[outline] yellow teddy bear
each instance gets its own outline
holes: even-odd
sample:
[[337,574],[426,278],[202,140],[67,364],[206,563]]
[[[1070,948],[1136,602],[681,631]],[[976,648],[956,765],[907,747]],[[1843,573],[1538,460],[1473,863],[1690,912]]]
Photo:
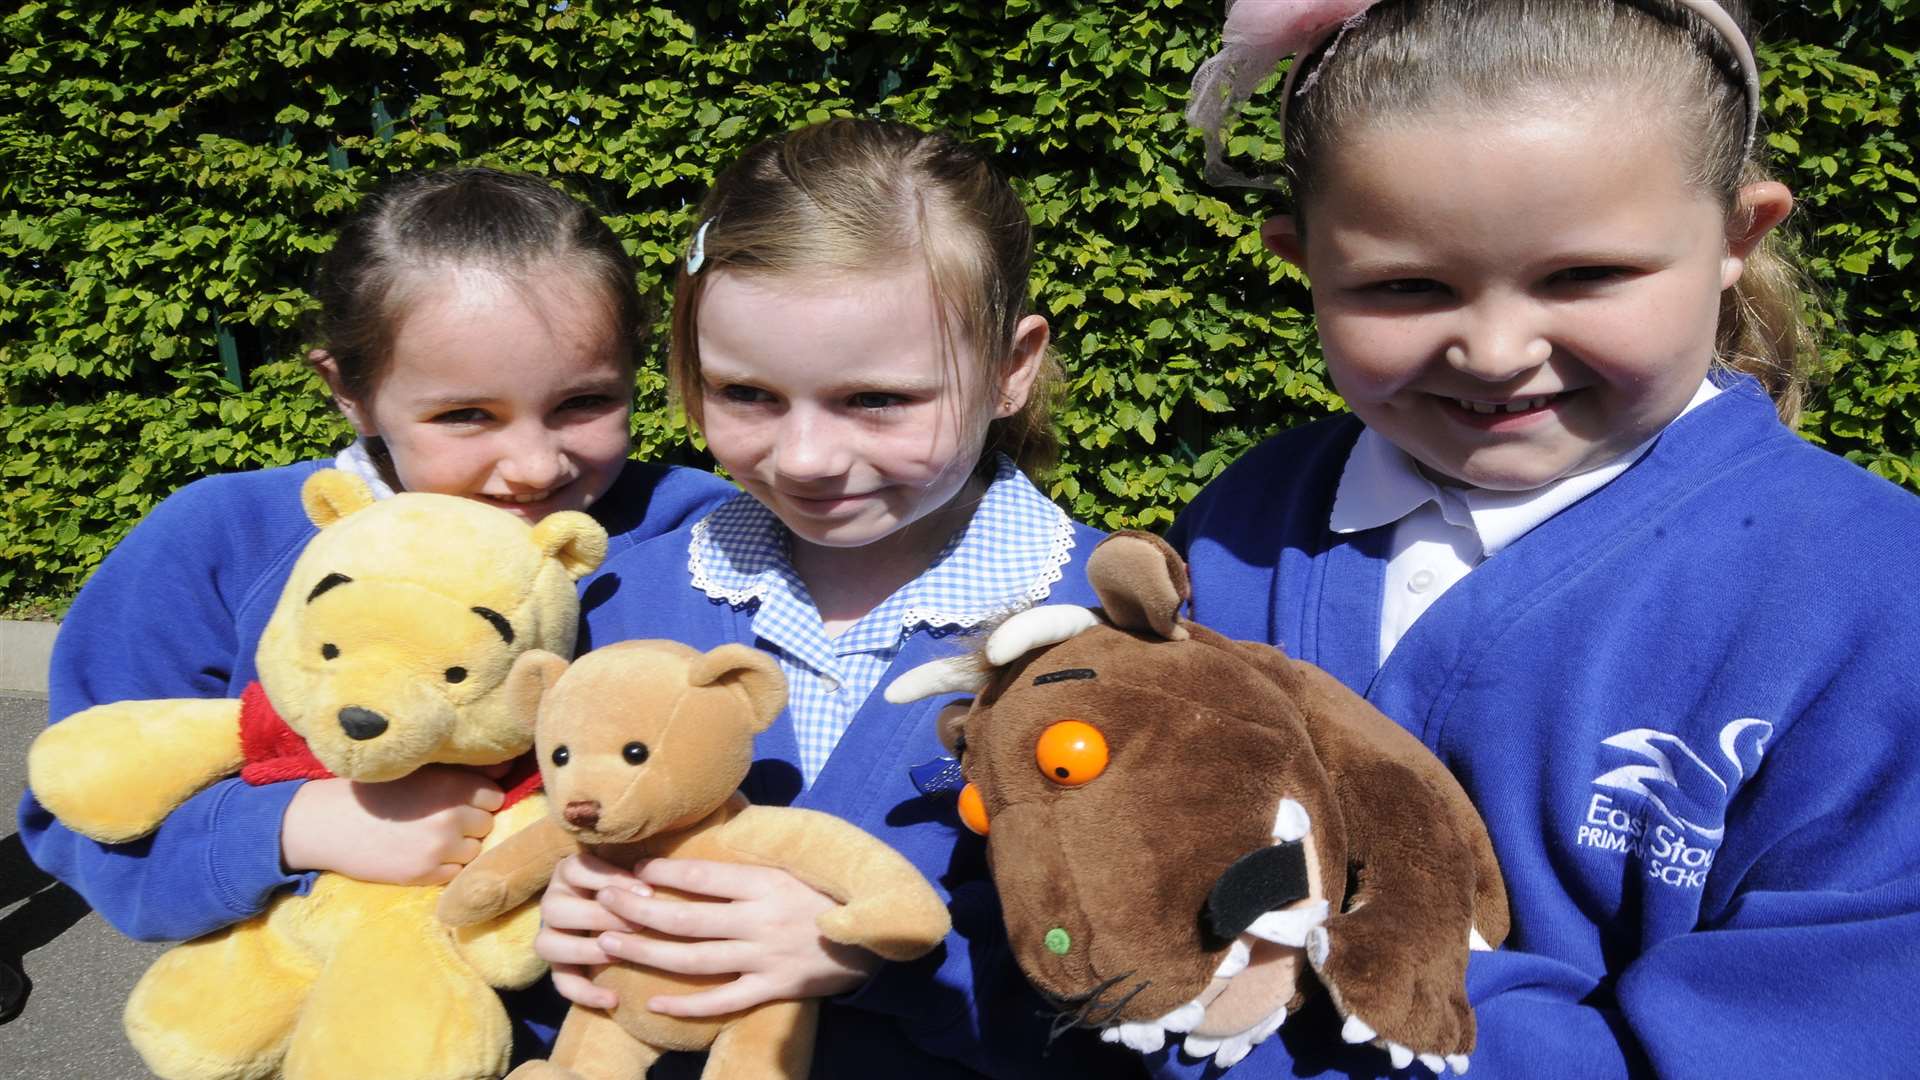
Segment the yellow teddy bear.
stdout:
[[[457,497],[407,493],[376,502],[361,480],[326,469],[302,486],[303,506],[320,531],[296,562],[256,654],[260,680],[240,699],[127,701],[89,709],[47,729],[29,750],[29,781],[39,800],[71,829],[104,842],[126,842],[145,835],[194,791],[236,772],[254,781],[334,775],[370,782],[393,780],[429,763],[487,765],[513,760],[529,750],[542,679],[528,652],[571,654],[577,625],[576,581],[604,558],[607,535],[588,515],[563,511],[532,526],[503,511]],[[260,916],[164,953],[137,985],[124,1013],[128,1036],[154,1072],[167,1080],[255,1077],[450,1080],[499,1076],[508,1066],[509,1021],[494,989],[527,986],[545,971],[530,949],[538,911],[530,905],[453,933],[433,918],[441,887],[380,885],[322,873],[307,896],[282,895]],[[545,799],[537,796],[511,802],[496,818],[488,846],[545,816]]]

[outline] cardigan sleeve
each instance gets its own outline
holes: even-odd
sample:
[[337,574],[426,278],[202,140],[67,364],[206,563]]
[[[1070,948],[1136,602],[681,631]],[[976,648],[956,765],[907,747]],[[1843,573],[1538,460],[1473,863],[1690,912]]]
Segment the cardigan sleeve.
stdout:
[[[287,568],[311,531],[300,511],[296,488],[306,468],[196,482],[168,499],[121,542],[87,583],[61,625],[49,673],[49,717],[53,723],[92,705],[116,701],[234,696],[253,666],[240,627],[242,610],[250,603],[272,604]],[[206,933],[258,913],[276,891],[303,879],[283,871],[278,832],[297,783],[251,787],[238,780],[224,780],[195,795],[168,817],[154,834],[133,843],[108,846],[74,833],[60,824],[27,791],[19,807],[20,834],[29,854],[42,869],[73,888],[121,932],[141,940],[179,940]]]

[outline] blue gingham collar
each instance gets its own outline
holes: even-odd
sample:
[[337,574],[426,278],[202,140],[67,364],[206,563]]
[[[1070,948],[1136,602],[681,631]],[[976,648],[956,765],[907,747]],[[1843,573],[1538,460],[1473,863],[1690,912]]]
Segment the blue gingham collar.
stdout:
[[[850,632],[885,627],[890,637],[922,626],[970,628],[1047,599],[1075,545],[1072,521],[1027,479],[1006,455],[997,456],[994,476],[968,524],[960,530],[922,574],[893,595]],[[692,586],[714,599],[739,607],[765,600],[776,592],[806,595],[790,563],[791,534],[771,511],[744,492],[716,509],[693,526],[688,563]]]

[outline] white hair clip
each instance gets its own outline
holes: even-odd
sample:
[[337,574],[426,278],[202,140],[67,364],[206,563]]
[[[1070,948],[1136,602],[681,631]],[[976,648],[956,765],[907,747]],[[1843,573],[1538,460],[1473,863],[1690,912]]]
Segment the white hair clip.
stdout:
[[686,259],[686,270],[689,275],[698,274],[706,260],[705,244],[707,232],[713,222],[714,218],[709,218],[701,224],[695,234]]

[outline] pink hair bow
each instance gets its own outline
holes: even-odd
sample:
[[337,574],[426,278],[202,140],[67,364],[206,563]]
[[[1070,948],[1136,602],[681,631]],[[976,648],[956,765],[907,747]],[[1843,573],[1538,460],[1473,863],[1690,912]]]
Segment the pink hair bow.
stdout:
[[[1228,0],[1222,50],[1201,64],[1194,77],[1185,118],[1205,133],[1208,181],[1221,185],[1275,188],[1271,177],[1248,177],[1224,163],[1222,128],[1285,57],[1306,55],[1328,37],[1357,24],[1378,0]],[[1295,72],[1289,71],[1281,108],[1290,94]]]

